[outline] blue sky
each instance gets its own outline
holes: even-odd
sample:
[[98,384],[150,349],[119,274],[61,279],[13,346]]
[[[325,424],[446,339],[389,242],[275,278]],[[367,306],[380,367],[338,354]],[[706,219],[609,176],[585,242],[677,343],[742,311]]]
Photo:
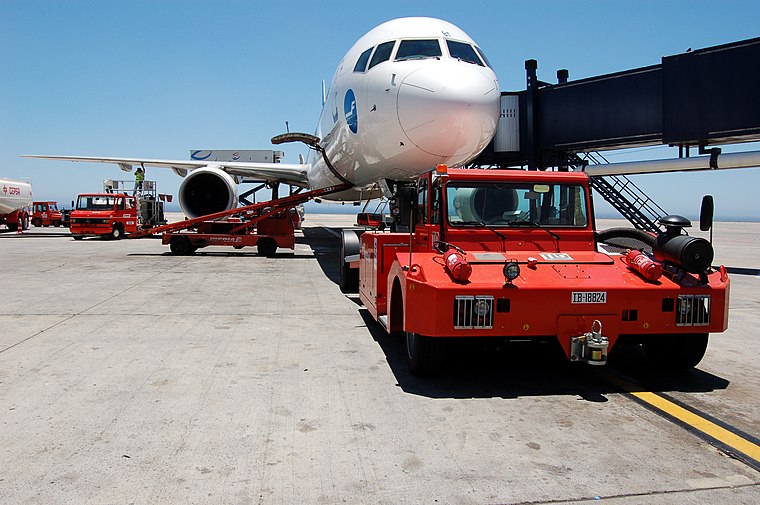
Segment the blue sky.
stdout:
[[[556,68],[569,68],[571,80],[659,63],[661,56],[759,36],[760,1],[493,1],[463,0],[355,2],[139,0],[0,0],[0,176],[32,178],[36,197],[68,202],[79,192],[99,190],[104,178],[130,178],[113,166],[21,159],[20,154],[87,155],[186,159],[191,148],[236,149],[270,149],[269,138],[284,131],[287,120],[292,130],[313,132],[321,107],[321,80],[329,80],[343,53],[366,31],[391,18],[407,16],[441,17],[465,29],[487,53],[504,91],[525,89],[524,60],[533,58],[539,61],[539,79],[553,82]],[[757,194],[760,183],[760,168],[712,173],[636,176],[632,179],[669,212],[696,215],[701,194],[708,192],[715,196],[717,217],[760,220]],[[658,148],[611,156],[610,161],[676,157],[674,149]],[[168,171],[149,169],[148,178],[157,180],[160,192],[175,194],[181,180]],[[297,162],[301,148],[287,146],[285,162]],[[759,149],[757,145],[740,145],[725,150]]]

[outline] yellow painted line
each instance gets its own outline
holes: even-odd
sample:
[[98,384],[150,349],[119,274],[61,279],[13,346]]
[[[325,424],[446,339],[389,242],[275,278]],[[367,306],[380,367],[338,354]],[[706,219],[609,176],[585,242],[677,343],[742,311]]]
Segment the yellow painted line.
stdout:
[[632,384],[620,378],[612,376],[606,376],[605,378],[636,398],[682,422],[707,435],[727,446],[755,460],[760,462],[760,446],[666,399],[656,393],[637,391],[639,389]]

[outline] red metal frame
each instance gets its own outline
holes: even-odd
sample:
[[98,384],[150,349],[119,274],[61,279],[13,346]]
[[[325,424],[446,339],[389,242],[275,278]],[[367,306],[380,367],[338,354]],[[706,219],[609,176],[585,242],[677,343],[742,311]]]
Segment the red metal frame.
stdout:
[[127,238],[139,238],[163,232],[162,244],[171,244],[172,239],[179,236],[188,239],[194,248],[214,245],[224,245],[236,247],[255,246],[264,238],[273,239],[278,247],[294,249],[295,245],[294,230],[297,224],[289,211],[298,205],[317,197],[351,188],[350,184],[342,184],[296,194],[281,198],[249,205],[134,232]]

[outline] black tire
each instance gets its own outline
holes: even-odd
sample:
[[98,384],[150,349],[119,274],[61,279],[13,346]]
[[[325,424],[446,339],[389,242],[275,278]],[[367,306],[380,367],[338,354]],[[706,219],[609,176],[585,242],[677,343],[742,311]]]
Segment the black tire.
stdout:
[[416,376],[423,376],[432,375],[440,372],[445,364],[447,343],[444,339],[428,337],[411,332],[405,332],[405,347],[406,351],[405,356],[408,367],[411,373]]
[[18,231],[19,227],[19,223],[13,223],[7,222],[6,225],[9,230],[9,231],[14,232]]
[[596,232],[597,242],[606,244],[622,251],[630,249],[642,250],[646,252],[651,252],[656,245],[657,237],[647,232],[633,228],[618,227]]
[[60,222],[62,221],[54,220],[56,221],[52,221],[52,226],[56,227],[60,227],[62,223]]
[[673,371],[682,371],[696,367],[702,359],[708,346],[709,334],[704,333],[696,334],[673,334],[653,336],[642,343],[645,356],[650,363],[659,369]]
[[42,225],[42,220],[39,218],[33,218],[32,221],[32,225],[35,227],[41,227]]
[[171,253],[175,255],[182,256],[192,255],[195,251],[195,249],[189,239],[189,238],[181,236],[174,236],[170,241],[170,247]]
[[350,267],[350,263],[345,259],[349,256],[358,254],[361,247],[360,241],[356,233],[352,230],[343,230],[341,234],[341,239],[339,255],[339,287],[343,293],[355,293],[359,291],[359,269]]
[[118,240],[124,237],[124,232],[123,228],[121,224],[114,224],[111,232],[109,236],[112,240]]
[[263,238],[258,241],[256,245],[258,254],[267,257],[274,257],[277,250],[277,245],[274,239],[268,238]]

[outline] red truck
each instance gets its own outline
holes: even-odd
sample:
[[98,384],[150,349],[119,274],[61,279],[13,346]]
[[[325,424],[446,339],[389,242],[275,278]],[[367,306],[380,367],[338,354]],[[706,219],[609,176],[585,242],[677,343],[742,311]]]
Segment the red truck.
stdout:
[[97,236],[120,239],[127,233],[134,233],[138,227],[138,210],[136,197],[118,193],[93,193],[91,194],[80,194],[77,199],[76,205],[70,216],[70,230],[74,240],[80,240],[86,236]]
[[[410,233],[363,232],[358,255],[351,255],[351,243],[344,238],[341,276],[352,280],[352,267],[358,258],[358,287],[360,299],[373,317],[390,333],[404,337],[406,361],[412,374],[423,375],[439,371],[446,362],[447,346],[452,339],[541,340],[557,341],[569,360],[598,365],[607,363],[608,352],[624,343],[643,346],[644,356],[655,365],[671,369],[694,368],[705,354],[709,333],[726,331],[728,321],[729,279],[725,268],[712,268],[713,248],[707,240],[683,234],[682,228],[691,224],[684,218],[673,216],[659,219],[666,230],[658,235],[627,229],[605,234],[596,232],[588,177],[583,173],[455,169],[422,176],[408,199],[411,206]],[[633,251],[604,245],[616,236],[638,239]]]
[[46,227],[52,226],[57,227],[61,226],[63,222],[63,215],[57,206],[57,202],[51,201],[47,201],[41,202],[37,201],[33,202],[31,220],[32,225],[39,227],[43,226]]

